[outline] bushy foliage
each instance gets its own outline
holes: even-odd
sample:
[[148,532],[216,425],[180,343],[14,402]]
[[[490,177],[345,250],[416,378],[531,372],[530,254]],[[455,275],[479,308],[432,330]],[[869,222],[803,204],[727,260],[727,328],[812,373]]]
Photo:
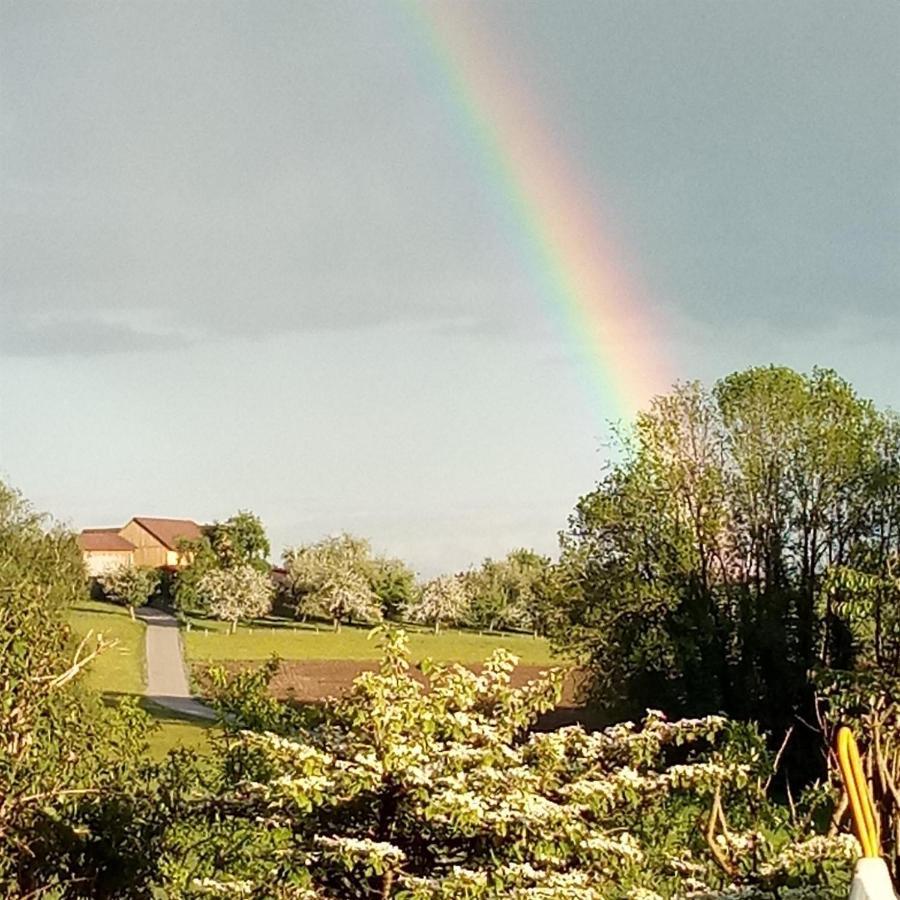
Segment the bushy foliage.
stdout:
[[361,673],[347,697],[330,705],[316,725],[277,709],[277,701],[260,697],[264,680],[242,674],[241,690],[228,692],[224,674],[220,683],[233,729],[242,723],[249,728],[229,740],[221,791],[200,799],[167,852],[166,887],[178,896],[215,896],[335,898],[565,898],[758,897],[841,897],[846,890],[855,841],[816,835],[810,823],[816,807],[798,805],[796,820],[765,795],[770,762],[758,733],[715,716],[671,723],[652,711],[640,724],[624,723],[590,735],[577,726],[548,733],[530,733],[535,717],[557,703],[564,672],[554,671],[517,689],[510,685],[515,659],[498,650],[478,675],[460,666],[422,665],[426,684],[411,676],[403,635],[389,632],[380,671]]
[[102,886],[109,867],[97,847],[107,838],[85,829],[89,808],[109,812],[136,771],[144,744],[144,715],[130,703],[108,708],[80,687],[80,674],[105,644],[99,636],[89,635],[76,644],[66,621],[70,605],[86,598],[87,584],[80,551],[73,535],[45,521],[16,493],[0,482],[0,893],[4,896],[113,896]]
[[134,609],[149,602],[160,585],[160,574],[157,569],[138,567],[128,564],[124,564],[99,577],[99,581],[106,597],[127,607],[133,619]]
[[[900,873],[900,579],[894,573],[897,563],[896,554],[877,554],[870,551],[857,556],[857,564],[866,569],[847,566],[829,568],[823,580],[822,589],[826,614],[830,618],[828,664],[820,666],[815,673],[821,729],[826,738],[833,738],[839,725],[850,725],[855,733],[874,796],[884,854],[896,878]],[[880,538],[894,548],[900,519],[884,515],[886,507],[881,505]],[[833,765],[832,776],[836,782],[837,774]],[[857,665],[846,669],[849,661]]]
[[380,556],[373,559],[370,567],[369,578],[371,587],[377,598],[385,617],[392,619],[399,619],[406,609],[416,599],[418,588],[415,573],[403,560]]
[[235,567],[245,565],[250,565],[262,571],[268,571],[269,566],[267,560],[270,553],[270,544],[261,519],[250,511],[242,510],[223,522],[216,522],[207,529],[209,542],[222,567]]
[[466,615],[466,624],[476,628],[492,630],[500,628],[531,631],[538,635],[546,632],[559,596],[557,571],[548,558],[526,549],[518,549],[511,552],[502,560],[486,559],[479,568],[466,573],[464,580],[469,599]]
[[206,574],[221,567],[221,561],[213,549],[208,536],[204,535],[195,540],[182,539],[178,543],[178,548],[181,558],[189,562],[173,576],[170,597],[176,608],[185,611],[191,610],[201,612],[209,611],[205,608],[206,599],[200,589],[200,584]]
[[409,621],[429,624],[433,626],[434,632],[438,633],[442,625],[459,623],[465,619],[469,611],[470,597],[464,577],[455,575],[444,575],[433,579],[426,583],[411,604],[407,607],[406,614]]
[[204,528],[201,536],[194,540],[181,540],[178,547],[181,557],[187,564],[174,575],[170,593],[176,607],[182,610],[209,612],[207,605],[208,596],[199,588],[203,579],[210,571],[250,566],[262,573],[267,573],[271,570],[267,559],[270,552],[270,545],[263,525],[259,517],[249,511],[242,510],[222,522],[216,522]]
[[236,628],[239,620],[259,617],[267,614],[271,609],[274,593],[274,586],[269,575],[248,564],[227,568],[213,569],[207,572],[199,582],[198,593],[203,599],[205,606],[214,617],[230,622],[232,633]]

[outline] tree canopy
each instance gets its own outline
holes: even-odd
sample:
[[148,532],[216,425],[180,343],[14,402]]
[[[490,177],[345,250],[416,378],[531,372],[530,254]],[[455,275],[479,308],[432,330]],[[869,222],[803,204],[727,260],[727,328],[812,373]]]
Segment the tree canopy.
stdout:
[[898,553],[898,444],[895,418],[877,410],[831,370],[817,370],[806,376],[780,367],[750,369],[724,378],[710,392],[697,383],[682,384],[654,401],[622,443],[620,461],[611,466],[597,488],[579,501],[563,537],[563,564],[572,588],[554,633],[557,645],[577,648],[592,668],[594,693],[609,707],[637,710],[650,703],[684,714],[723,710],[782,732],[799,712],[809,713],[812,671],[821,666],[851,667],[859,650],[850,620],[831,599],[829,571],[860,564],[882,570]]
[[160,573],[157,569],[137,567],[126,563],[99,577],[99,581],[105,595],[109,598],[127,607],[133,619],[135,607],[146,604],[153,596],[160,584]]
[[206,609],[215,617],[231,623],[231,632],[235,631],[239,620],[264,616],[271,611],[274,592],[274,586],[268,572],[262,572],[248,563],[239,565],[213,569],[204,574],[198,585],[198,592]]
[[250,565],[262,571],[268,571],[268,558],[270,554],[270,544],[261,519],[251,511],[240,510],[223,522],[216,522],[208,528],[207,533],[211,546],[223,568]]

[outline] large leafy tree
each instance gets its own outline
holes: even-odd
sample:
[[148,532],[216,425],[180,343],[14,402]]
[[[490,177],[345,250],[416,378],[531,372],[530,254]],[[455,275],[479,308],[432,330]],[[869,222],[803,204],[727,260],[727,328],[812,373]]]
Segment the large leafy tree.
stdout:
[[377,598],[385,617],[393,619],[399,618],[405,610],[415,599],[418,589],[415,573],[403,560],[384,556],[376,556],[368,567],[368,578],[372,589]]
[[477,628],[485,628],[492,631],[498,628],[509,628],[542,633],[546,631],[559,588],[559,580],[549,558],[523,548],[512,551],[502,560],[486,559],[479,568],[466,573],[464,580],[469,599],[466,616],[467,623]]
[[207,573],[221,568],[221,561],[213,549],[208,536],[203,535],[195,540],[183,540],[179,542],[179,550],[183,558],[189,560],[188,564],[177,572],[172,581],[171,594],[177,607],[182,610],[191,610],[200,611],[205,609],[205,598],[200,589],[201,581]]
[[262,571],[268,571],[268,559],[270,552],[270,544],[261,519],[250,511],[241,510],[223,522],[217,522],[208,528],[208,536],[212,547],[222,566],[229,567],[244,565],[251,565]]
[[623,443],[620,462],[611,467],[596,489],[579,501],[563,539],[563,562],[573,589],[555,631],[556,642],[579,649],[593,671],[595,694],[610,706],[621,700],[636,710],[649,700],[686,713],[722,709],[781,729],[810,699],[809,670],[827,661],[841,628],[826,608],[823,579],[829,567],[844,565],[873,541],[874,510],[888,502],[893,461],[885,462],[886,419],[832,371],[817,370],[806,376],[781,367],[751,369],[722,379],[710,393],[697,383],[683,384],[653,402]]
[[468,597],[465,609],[466,622],[473,627],[492,631],[502,626],[506,612],[511,603],[512,574],[505,560],[495,560],[487,557],[480,566],[465,573],[462,582]]

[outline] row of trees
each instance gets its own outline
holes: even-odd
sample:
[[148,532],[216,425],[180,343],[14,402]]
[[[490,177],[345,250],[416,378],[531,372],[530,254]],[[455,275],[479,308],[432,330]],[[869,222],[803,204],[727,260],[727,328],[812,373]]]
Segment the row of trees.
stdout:
[[134,616],[134,609],[159,594],[182,610],[203,612],[232,623],[267,615],[275,603],[300,619],[329,619],[337,631],[343,623],[376,623],[386,620],[425,623],[438,630],[445,625],[458,625],[491,631],[506,629],[546,633],[560,588],[559,573],[548,558],[525,549],[515,550],[502,560],[486,559],[481,566],[460,574],[441,576],[421,584],[404,560],[374,554],[369,541],[345,533],[284,551],[283,568],[272,569],[267,560],[270,550],[261,520],[244,510],[225,521],[208,527],[201,538],[180,544],[181,557],[189,562],[182,570],[164,575],[157,570],[124,565],[99,579],[106,596],[128,607]]
[[[697,383],[683,384],[655,400],[622,438],[618,456],[596,488],[579,501],[562,538],[558,563],[523,549],[464,573],[439,577],[420,585],[404,561],[374,554],[367,541],[344,534],[286,550],[278,600],[298,617],[374,623],[386,619],[491,629],[514,628],[548,634],[559,649],[575,655],[590,670],[594,698],[609,710],[633,714],[652,704],[686,715],[722,710],[780,733],[813,716],[815,689],[837,671],[876,671],[900,678],[900,591],[896,573],[900,551],[900,421],[891,413],[878,410],[835,373],[818,369],[807,375],[771,366],[735,373],[708,390]],[[202,608],[231,621],[264,613],[275,598],[267,575],[269,547],[261,522],[250,513],[239,513],[184,549],[193,562],[176,577],[171,593],[182,608]]]
[[[345,620],[391,616],[509,628],[519,606],[586,669],[596,703],[634,719],[589,736],[578,728],[531,735],[534,716],[556,702],[561,674],[513,690],[509,677],[512,661],[500,654],[477,675],[459,667],[422,666],[427,686],[412,677],[400,638],[388,634],[382,670],[361,675],[347,699],[311,711],[280,703],[264,691],[275,666],[214,679],[227,739],[204,761],[185,754],[157,768],[139,762],[140,713],[127,705],[105,708],[78,688],[79,674],[99,645],[69,639],[65,610],[83,592],[83,572],[72,536],[46,525],[9,490],[0,494],[0,885],[6,895],[107,896],[226,896],[316,898],[630,897],[651,900],[676,896],[845,897],[852,845],[836,837],[843,815],[827,747],[834,722],[856,722],[891,865],[900,854],[900,420],[866,401],[832,371],[804,375],[774,367],[736,373],[710,388],[681,384],[640,415],[599,485],[577,503],[555,563],[522,553],[420,586],[401,563],[374,556],[366,543],[344,535],[286,553],[283,598],[297,614]],[[259,532],[246,521],[222,538],[209,533],[171,590],[186,606],[236,596],[250,571],[273,589]]]
[[285,551],[283,559],[286,572],[284,598],[298,617],[320,617],[332,620],[337,630],[344,621],[378,622],[387,619],[430,624],[436,632],[444,625],[460,625],[487,630],[506,629],[544,631],[556,586],[551,560],[527,550],[515,550],[503,560],[486,559],[480,568],[456,575],[440,576],[419,585],[413,571],[400,559],[373,555],[369,541],[345,534]]

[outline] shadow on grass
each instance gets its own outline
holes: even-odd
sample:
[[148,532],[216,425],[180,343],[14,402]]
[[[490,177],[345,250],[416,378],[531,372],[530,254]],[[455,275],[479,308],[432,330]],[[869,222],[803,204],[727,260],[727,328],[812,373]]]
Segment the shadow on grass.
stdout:
[[[244,632],[248,628],[261,631],[296,631],[313,633],[325,630],[331,630],[330,623],[327,628],[321,623],[282,618],[271,618],[243,620],[239,623],[239,630]],[[188,613],[187,620],[190,630],[207,630],[213,633],[229,634],[229,624],[209,616],[199,613]]]
[[[283,631],[313,634],[324,633],[356,632],[367,633],[376,627],[373,623],[353,622],[342,622],[340,632],[335,632],[332,620],[313,618],[306,620],[272,616],[250,620],[241,620],[237,631],[244,634],[248,630],[264,632]],[[431,626],[400,620],[386,620],[383,624],[405,631],[408,635],[444,636],[449,633],[468,635],[501,641],[511,638],[543,640],[532,633],[513,630],[485,630],[463,626],[443,629],[436,634]],[[206,631],[217,634],[229,634],[230,624],[200,612],[191,612],[187,614],[188,631]]]
[[124,618],[130,620],[124,607],[113,604],[103,604],[110,608],[101,608],[99,603],[95,602],[90,605],[77,602],[68,607],[73,611],[83,613],[90,615],[102,615],[113,616],[117,618]]
[[134,699],[140,708],[150,716],[153,721],[162,724],[180,723],[193,725],[203,728],[215,727],[218,723],[218,719],[207,719],[185,714],[159,704],[143,695],[130,692],[105,691],[101,692],[104,703],[114,705],[125,699]]

